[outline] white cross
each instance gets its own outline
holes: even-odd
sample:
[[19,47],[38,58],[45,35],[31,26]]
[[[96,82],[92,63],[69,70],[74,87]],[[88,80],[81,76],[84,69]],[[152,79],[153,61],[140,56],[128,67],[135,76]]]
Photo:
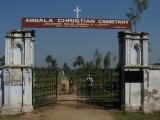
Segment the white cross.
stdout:
[[79,12],[83,11],[81,9],[80,10],[78,5],[74,11],[76,12],[76,17],[79,18]]

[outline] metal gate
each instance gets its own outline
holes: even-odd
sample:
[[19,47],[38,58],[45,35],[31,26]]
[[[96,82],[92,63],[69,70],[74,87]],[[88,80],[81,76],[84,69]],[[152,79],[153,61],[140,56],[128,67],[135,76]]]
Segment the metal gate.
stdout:
[[32,91],[32,100],[33,104],[32,102],[34,108],[40,107],[53,104],[56,102],[57,98],[57,72],[56,70],[43,68],[42,69],[38,68],[39,69],[35,69],[33,73]]
[[[118,70],[114,69],[109,69],[107,70],[90,71],[86,71],[80,74],[79,75],[77,82],[77,107],[86,107],[84,106],[97,107],[114,108],[120,108],[121,106],[121,90],[120,73]],[[87,85],[86,79],[88,75],[92,75],[91,76],[93,79],[93,83],[92,87],[88,88]]]

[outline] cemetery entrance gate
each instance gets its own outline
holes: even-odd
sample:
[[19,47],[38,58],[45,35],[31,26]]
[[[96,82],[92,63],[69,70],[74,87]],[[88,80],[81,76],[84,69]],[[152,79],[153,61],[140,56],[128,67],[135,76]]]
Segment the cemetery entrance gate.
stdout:
[[[84,74],[80,77],[77,77],[82,79],[77,81],[77,107],[84,105],[91,104],[109,107],[109,106],[114,107],[119,107],[121,102],[120,96],[121,82],[120,84],[119,74],[120,73],[115,70],[107,70],[103,71],[100,71],[92,73],[88,72],[94,77],[94,81],[92,91],[90,95],[87,93],[87,89],[85,79],[88,76],[85,76],[89,73]],[[115,19],[104,19],[82,18],[22,18],[22,28],[87,28],[108,29],[131,29],[131,21],[129,20]],[[43,70],[39,69],[34,71],[33,83],[32,88],[33,99],[32,99],[34,107],[37,107],[56,102],[57,94],[57,72]]]

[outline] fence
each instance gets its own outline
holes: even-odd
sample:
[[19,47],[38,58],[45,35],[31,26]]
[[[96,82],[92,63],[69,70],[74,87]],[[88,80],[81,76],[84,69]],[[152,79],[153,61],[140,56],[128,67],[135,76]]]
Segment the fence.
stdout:
[[[118,70],[112,69],[107,69],[109,70],[105,70],[91,71],[86,71],[83,73],[79,74],[79,76],[77,82],[77,107],[92,106],[98,107],[99,106],[109,108],[120,108],[121,104],[120,95],[121,83],[119,77],[120,72]],[[93,79],[93,81],[92,86],[88,87],[88,83],[87,83],[86,79],[89,74],[90,74]]]
[[48,69],[35,69],[33,73],[34,78],[33,76],[32,89],[32,99],[34,108],[35,108],[47,105],[54,104],[56,102],[57,98],[57,72],[56,70]]

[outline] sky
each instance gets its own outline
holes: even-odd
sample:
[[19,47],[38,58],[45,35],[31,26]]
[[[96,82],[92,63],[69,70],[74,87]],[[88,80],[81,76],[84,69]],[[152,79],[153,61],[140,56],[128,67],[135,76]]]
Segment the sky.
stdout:
[[[77,5],[79,6],[82,11],[79,16],[81,18],[89,18],[112,19],[126,19],[126,13],[129,7],[133,5],[133,0],[0,0],[0,56],[4,55],[5,38],[6,32],[7,32],[13,29],[21,29],[21,17],[40,17],[63,18],[76,18],[76,14],[74,11]],[[103,56],[110,50],[112,54],[116,54],[118,57],[118,42],[117,33],[120,31],[126,31],[121,29],[97,29],[67,28],[32,28],[36,31],[35,52],[35,65],[40,66],[46,66],[45,59],[46,55],[51,54],[57,61],[59,66],[62,67],[64,62],[68,63],[71,67],[73,62],[78,55],[82,55],[86,61],[90,61],[93,57],[94,52],[97,48]],[[141,17],[141,21],[137,25],[137,31],[142,32],[147,32],[150,34],[149,37],[150,47],[152,51],[149,56],[149,62],[152,63],[159,62],[160,56],[159,52],[160,50],[160,15],[160,0],[150,0],[148,9],[143,13]]]

